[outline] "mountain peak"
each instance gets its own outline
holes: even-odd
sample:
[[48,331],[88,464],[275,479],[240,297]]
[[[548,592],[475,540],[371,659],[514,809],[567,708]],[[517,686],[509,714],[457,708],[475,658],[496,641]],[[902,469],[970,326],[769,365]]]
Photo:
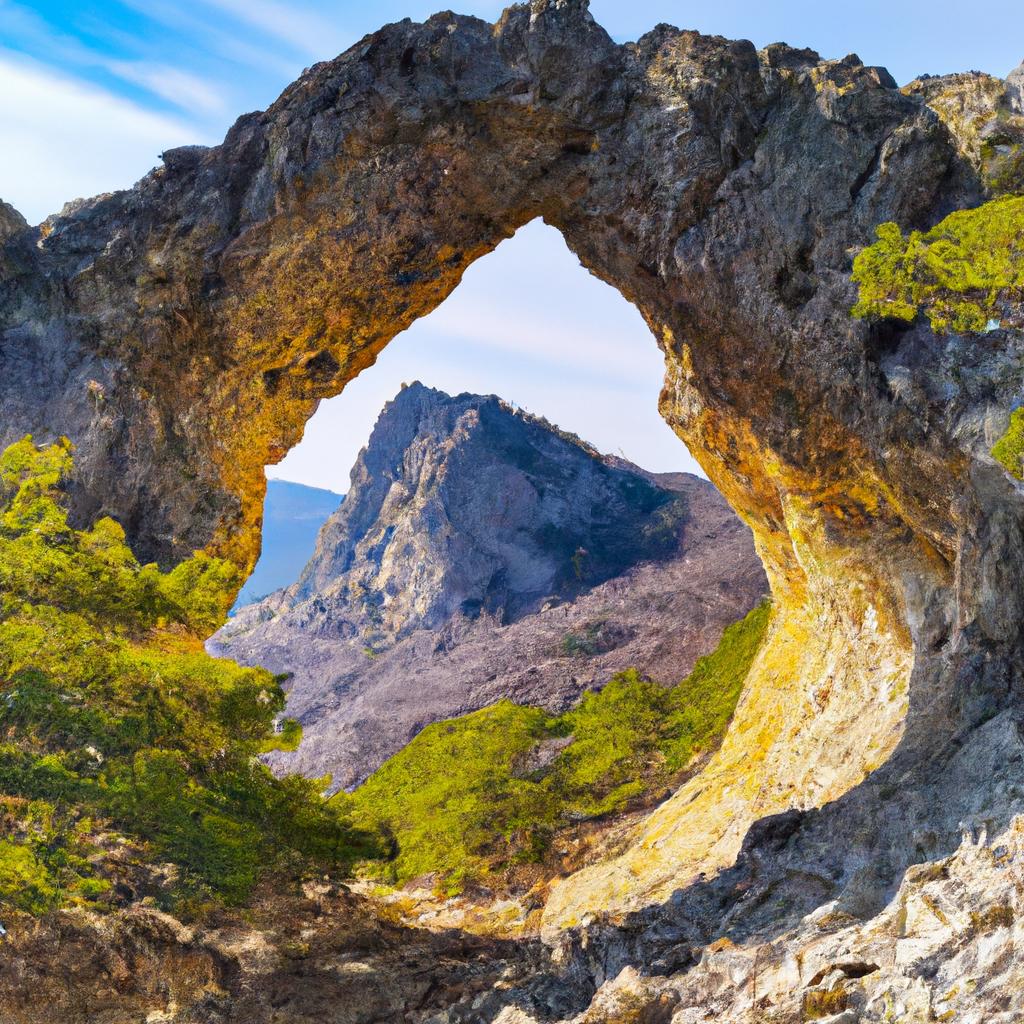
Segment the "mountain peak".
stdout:
[[713,649],[726,625],[745,614],[764,594],[765,580],[748,531],[708,481],[682,473],[659,478],[615,457],[603,456],[583,441],[493,395],[450,395],[414,381],[387,403],[353,469],[347,498],[320,530],[314,553],[297,583],[242,611],[211,641],[213,652],[290,675],[288,712],[304,725],[300,749],[271,756],[275,768],[332,776],[338,788],[357,784],[426,725],[504,700],[562,711],[588,687],[602,687],[615,673],[631,667],[665,682],[683,677],[699,656]]
[[624,463],[607,461],[584,442],[492,395],[463,394],[452,396],[414,381],[385,406],[352,471],[348,497],[322,529],[315,552],[296,585],[275,599],[279,608],[313,604],[304,614],[318,619],[318,629],[332,636],[363,634],[368,645],[386,645],[418,628],[437,629],[457,615],[473,618],[485,612],[507,622],[547,601],[567,599],[643,560],[658,557],[674,547],[685,507],[678,494]]

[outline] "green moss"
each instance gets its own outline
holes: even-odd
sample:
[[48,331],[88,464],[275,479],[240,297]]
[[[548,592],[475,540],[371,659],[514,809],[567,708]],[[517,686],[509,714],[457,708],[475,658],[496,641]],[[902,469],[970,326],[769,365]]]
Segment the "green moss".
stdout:
[[991,322],[1012,326],[1024,321],[1021,306],[1024,301],[1024,197],[1003,197],[971,210],[955,212],[926,233],[915,231],[905,237],[895,223],[882,224],[877,230],[878,242],[864,249],[854,260],[853,279],[859,286],[859,300],[852,310],[854,317],[891,318],[910,322],[923,311],[936,332],[976,333],[985,331]]
[[1020,480],[1024,480],[1024,408],[1019,408],[1012,413],[1007,431],[993,447],[991,451],[992,456],[999,462],[1014,476]]
[[803,996],[803,1019],[808,1022],[834,1016],[842,1012],[848,1007],[850,998],[844,986],[840,985],[829,991],[817,989],[808,990]]
[[28,845],[0,839],[0,900],[26,912],[40,914],[56,906],[58,902],[58,887],[50,872],[36,858]]
[[237,571],[228,563],[199,554],[168,573],[137,563],[118,524],[106,518],[84,531],[69,526],[62,487],[72,460],[67,442],[39,449],[27,438],[0,455],[0,736],[0,790],[13,826],[0,855],[0,900],[31,912],[101,895],[106,885],[82,850],[93,818],[131,838],[156,861],[179,865],[180,891],[191,899],[243,902],[259,879],[269,871],[345,868],[360,840],[340,813],[321,799],[322,782],[275,778],[255,757],[270,746],[296,742],[297,726],[287,723],[280,737],[272,727],[285,705],[279,679],[266,672],[211,658],[202,649],[201,639],[222,620],[233,597]]
[[[721,737],[738,701],[742,686],[771,618],[767,601],[726,630],[716,651],[698,662],[692,673],[679,686],[667,688],[641,678],[634,669],[617,675],[600,691],[587,693],[576,708],[559,717],[506,701],[458,719],[428,726],[402,751],[390,759],[353,794],[336,798],[365,829],[379,832],[392,846],[392,857],[378,872],[397,885],[417,876],[435,873],[448,893],[508,866],[541,858],[557,830],[575,821],[620,811],[631,801],[660,791]],[[533,759],[542,743],[572,739],[554,759]]]

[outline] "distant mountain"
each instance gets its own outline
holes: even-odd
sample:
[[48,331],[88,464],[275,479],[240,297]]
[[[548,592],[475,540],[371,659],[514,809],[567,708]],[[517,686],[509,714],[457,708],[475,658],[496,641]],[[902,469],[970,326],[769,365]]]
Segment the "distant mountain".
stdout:
[[243,610],[209,642],[212,651],[291,675],[288,712],[305,726],[299,751],[271,755],[274,766],[318,776],[330,771],[337,786],[354,786],[429,723],[478,709],[503,698],[561,710],[623,668],[634,667],[667,684],[683,678],[698,657],[713,650],[725,626],[749,612],[767,590],[749,532],[709,482],[684,474],[655,477],[620,459],[606,458],[576,437],[512,408],[494,396],[461,395],[456,398],[414,383],[386,406],[351,475],[349,496],[322,528],[312,557],[295,584]]
[[243,587],[236,602],[236,610],[293,583],[313,554],[319,532],[324,523],[339,507],[344,497],[334,492],[287,481],[268,480],[264,511],[262,554],[252,574]]

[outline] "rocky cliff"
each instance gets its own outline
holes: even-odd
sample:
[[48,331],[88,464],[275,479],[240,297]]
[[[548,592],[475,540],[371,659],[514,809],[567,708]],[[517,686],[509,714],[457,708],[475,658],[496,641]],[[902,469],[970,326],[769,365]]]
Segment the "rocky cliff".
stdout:
[[473,711],[505,698],[561,712],[587,688],[603,685],[615,672],[634,667],[669,684],[686,676],[697,658],[712,651],[726,625],[742,617],[764,594],[767,586],[748,531],[708,482],[681,473],[661,481],[620,460],[605,458],[577,439],[492,397],[447,395],[414,383],[386,407],[353,471],[350,493],[320,533],[315,554],[294,585],[239,613],[210,642],[211,651],[290,675],[288,714],[299,717],[305,734],[297,752],[272,754],[274,766],[317,777],[330,772],[337,788],[355,786],[427,724]]
[[[619,858],[561,883],[547,912],[553,934],[568,927],[567,958],[600,977],[639,957],[665,971],[684,970],[701,943],[717,938],[789,942],[790,926],[830,901],[865,921],[895,896],[910,864],[953,856],[966,822],[998,834],[1024,805],[1012,739],[1024,681],[1024,490],[990,452],[1020,401],[1024,337],[1004,326],[981,335],[935,334],[925,317],[906,324],[853,319],[852,261],[884,221],[920,230],[998,193],[1019,191],[1019,81],[960,75],[900,90],[883,69],[777,44],[764,49],[660,25],[635,43],[616,45],[590,17],[585,0],[536,0],[510,8],[495,25],[451,14],[389,26],[303,75],[270,109],[240,118],[219,148],[175,150],[133,190],[74,204],[35,229],[5,211],[0,254],[0,399],[4,435],[68,433],[79,445],[78,508],[117,514],[143,554],[169,560],[206,545],[250,566],[256,554],[264,468],[296,442],[318,399],[338,393],[397,333],[446,298],[468,265],[533,217],[556,225],[583,264],[638,306],[667,360],[661,410],[754,534],[779,610],[724,745],[702,776],[662,807]],[[987,763],[993,730],[1007,738],[1001,780],[962,772]],[[994,119],[999,140],[981,138]]]

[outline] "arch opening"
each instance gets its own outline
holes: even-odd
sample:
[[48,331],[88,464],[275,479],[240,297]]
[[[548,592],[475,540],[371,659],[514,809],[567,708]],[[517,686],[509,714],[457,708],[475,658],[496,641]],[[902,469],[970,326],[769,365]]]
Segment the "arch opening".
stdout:
[[269,467],[260,557],[239,593],[236,610],[294,582],[314,550],[317,530],[349,487],[349,473],[383,409],[408,382],[418,381],[447,393],[493,394],[578,436],[603,453],[623,458],[649,472],[706,474],[657,411],[665,363],[639,313],[618,292],[585,272],[556,230],[535,219],[472,265],[454,292],[434,310],[402,332],[336,397],[324,400],[305,426],[302,440],[277,464]]
[[[775,594],[778,618],[730,732],[736,743],[708,767],[701,792],[687,791],[622,862],[556,892],[551,920],[562,924],[589,907],[620,908],[662,895],[683,877],[730,862],[752,820],[784,810],[826,806],[900,756],[919,773],[901,808],[918,799],[936,748],[948,754],[987,717],[1004,713],[1020,691],[1024,626],[1020,494],[989,456],[991,411],[1016,399],[1000,361],[1015,340],[953,353],[922,327],[880,353],[866,326],[851,319],[850,258],[884,221],[921,227],[981,201],[985,184],[927,105],[853,57],[831,62],[781,45],[764,49],[661,27],[631,46],[616,46],[577,0],[514,6],[494,25],[448,14],[384,29],[338,59],[312,68],[267,111],[241,118],[217,150],[178,152],[134,190],[76,206],[38,233],[14,223],[4,241],[4,339],[24,371],[0,381],[8,435],[70,433],[79,445],[78,501],[84,516],[110,513],[125,524],[143,556],[170,562],[200,546],[252,565],[266,469],[294,447],[319,400],[338,394],[404,329],[439,306],[475,261],[537,216],[558,229],[581,262],[638,308],[667,359],[661,413],[754,532]],[[843,827],[859,849],[906,859],[897,830],[869,835],[878,802],[865,797]],[[937,834],[952,835],[962,796],[950,786],[933,801]]]

